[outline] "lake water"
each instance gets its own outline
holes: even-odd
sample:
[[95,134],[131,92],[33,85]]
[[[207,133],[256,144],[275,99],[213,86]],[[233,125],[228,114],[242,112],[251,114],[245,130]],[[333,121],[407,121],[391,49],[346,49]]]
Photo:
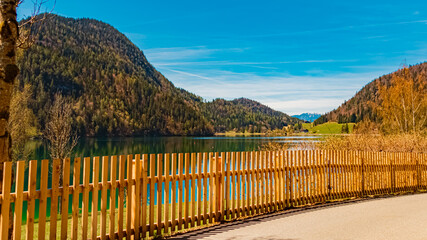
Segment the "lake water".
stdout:
[[[242,151],[251,151],[258,150],[264,144],[271,142],[286,142],[294,144],[307,141],[315,141],[319,140],[319,136],[295,136],[273,137],[254,136],[252,137],[143,137],[121,138],[84,138],[79,141],[72,154],[73,157],[83,157],[106,156],[126,154],[173,153],[202,152],[219,152]],[[41,140],[35,140],[29,145],[33,153],[30,159],[42,159],[49,158],[49,154],[47,144]]]
[[[285,142],[297,145],[298,143],[312,141],[319,141],[320,136],[299,136],[269,137],[256,136],[252,137],[143,137],[121,138],[84,138],[79,141],[72,154],[72,157],[83,157],[106,156],[126,154],[175,153],[208,152],[254,151],[259,150],[261,146],[269,142]],[[32,152],[31,159],[38,160],[37,175],[40,176],[41,172],[41,164],[40,160],[49,158],[48,148],[46,142],[39,140],[33,140],[28,146]],[[23,222],[26,223],[26,215],[27,203],[24,201],[23,210]],[[47,216],[50,216],[50,198],[47,199]],[[36,205],[35,218],[38,219],[38,210],[39,200],[36,200]],[[40,188],[40,179],[37,179],[36,190]],[[24,190],[28,190],[28,181],[25,180]],[[70,195],[69,210],[71,214],[71,197]],[[28,175],[28,168],[24,177],[27,179]],[[51,188],[50,174],[48,187]],[[81,177],[80,181],[82,182],[83,173],[81,169]],[[157,203],[157,199],[154,195],[154,202]],[[70,184],[73,178],[70,175]],[[91,201],[91,193],[88,200]],[[149,198],[149,191],[146,196]],[[162,188],[164,191],[164,182]],[[13,192],[14,186],[11,187]],[[156,183],[155,188],[158,188]]]

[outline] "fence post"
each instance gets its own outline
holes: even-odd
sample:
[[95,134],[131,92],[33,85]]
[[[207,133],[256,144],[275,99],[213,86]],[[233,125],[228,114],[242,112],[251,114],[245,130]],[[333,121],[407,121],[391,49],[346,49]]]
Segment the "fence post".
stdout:
[[390,159],[390,183],[391,193],[394,193],[395,192],[394,173],[393,158],[394,160],[394,153],[392,153],[389,155]]
[[216,194],[217,195],[216,208],[217,214],[216,221],[220,222],[223,221],[223,194],[224,189],[223,182],[223,175],[224,177],[223,170],[224,170],[222,162],[222,157],[219,157],[219,152],[215,153],[216,167]]
[[[136,213],[136,198],[135,191],[136,193],[136,188],[137,187],[133,186],[129,188],[129,191],[132,192],[131,199],[130,198],[132,213]],[[134,178],[136,180],[137,169],[136,168],[136,160],[132,154],[132,158],[131,165],[132,165],[131,169],[132,172],[128,179],[131,179],[131,182]],[[135,235],[131,235],[131,239],[135,239],[136,235],[136,226],[135,224],[136,218],[136,214],[131,214],[131,221],[130,226],[131,224],[131,229],[134,229],[135,231],[134,233]],[[136,182],[135,180],[135,184],[136,186]]]
[[332,187],[331,184],[331,177],[332,179],[331,172],[331,150],[329,150],[328,153],[327,157],[328,167],[328,200],[331,200],[332,199],[331,194]]
[[290,152],[288,149],[286,152],[286,158],[285,162],[286,166],[286,170],[287,180],[286,178],[287,195],[286,200],[287,198],[287,207],[292,207],[292,172],[290,156]]
[[0,239],[5,240],[10,236],[9,233],[10,215],[10,198],[12,175],[12,162],[4,162],[3,165],[3,173],[2,194],[2,200],[0,216]]
[[319,178],[320,176],[319,182],[319,186],[320,192],[321,202],[325,202],[325,191],[324,187],[325,183],[325,179],[324,162],[324,154],[323,150],[318,150],[319,156],[319,164],[318,162],[320,169],[320,173]]
[[[365,170],[364,161],[365,153],[364,151],[361,157],[361,172],[362,180],[361,178],[362,184],[362,196],[365,196]],[[359,151],[359,155],[360,157],[360,153]]]
[[415,157],[416,157],[416,181],[417,179],[416,184],[416,191],[420,190],[419,189],[420,183],[421,181],[420,176],[419,165],[419,161],[418,157],[416,153],[412,153],[412,156]]

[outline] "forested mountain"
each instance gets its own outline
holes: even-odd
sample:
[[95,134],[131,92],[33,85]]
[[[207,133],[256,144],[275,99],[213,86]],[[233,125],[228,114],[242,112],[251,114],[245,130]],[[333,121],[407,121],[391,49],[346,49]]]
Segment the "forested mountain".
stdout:
[[[399,74],[401,70],[379,77],[366,85],[349,100],[345,102],[338,108],[330,112],[323,115],[314,122],[315,124],[319,124],[330,121],[335,121],[341,123],[350,122],[354,122],[356,123],[366,118],[374,122],[380,122],[381,120],[377,113],[375,108],[379,106],[380,99],[378,94],[379,86],[390,86],[392,77],[397,74]],[[427,62],[426,62],[408,67],[409,73],[417,86],[421,84],[417,81],[424,81],[424,86],[426,86],[427,78]],[[417,89],[420,91],[426,91],[426,89]]]
[[[223,123],[219,121],[219,116],[207,111],[214,103],[205,105],[203,99],[182,89],[177,88],[149,63],[141,50],[137,47],[124,35],[110,25],[96,20],[67,18],[51,14],[47,19],[32,26],[34,34],[34,44],[28,49],[21,51],[18,56],[18,62],[21,72],[17,85],[22,89],[25,84],[29,84],[33,95],[29,106],[34,113],[38,122],[39,130],[43,131],[47,114],[56,93],[60,93],[72,102],[73,108],[72,125],[83,136],[173,135],[211,135]],[[277,123],[276,116],[267,111],[260,120],[256,120],[260,127],[269,128],[282,125],[287,122]],[[245,114],[234,114],[242,111],[238,104],[230,104],[231,109],[235,106],[236,110],[228,110],[233,116],[221,114],[225,118],[239,118],[230,120],[244,124],[253,122],[243,119]],[[235,125],[225,124],[224,130],[233,129]],[[282,118],[284,122],[288,118]]]
[[223,99],[216,99],[213,101],[205,104],[203,110],[204,114],[211,122],[214,126],[216,132],[221,132],[229,130],[237,131],[241,132],[245,131],[250,132],[264,132],[270,129],[280,129],[289,124],[293,124],[298,122],[298,120],[278,111],[272,109],[255,101],[244,98],[240,98],[231,101],[227,101]]
[[301,113],[303,114],[296,115],[292,115],[292,117],[298,118],[298,119],[310,122],[313,122],[314,121],[321,116],[321,114],[315,113]]

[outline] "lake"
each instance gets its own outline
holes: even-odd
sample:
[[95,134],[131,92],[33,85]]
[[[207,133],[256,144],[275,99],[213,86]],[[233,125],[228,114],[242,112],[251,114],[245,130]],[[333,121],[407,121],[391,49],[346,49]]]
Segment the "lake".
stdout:
[[[311,141],[319,141],[321,136],[305,136],[265,137],[261,136],[241,137],[226,137],[222,136],[206,137],[143,137],[113,138],[84,138],[80,139],[73,152],[71,157],[83,157],[106,156],[126,154],[175,153],[206,152],[252,151],[257,150],[264,144],[271,142],[278,142],[294,144]],[[41,175],[41,164],[40,160],[49,158],[49,153],[47,143],[41,140],[34,140],[29,143],[28,147],[32,152],[31,159],[38,160],[37,174]],[[50,198],[47,199],[47,216],[50,216]],[[38,219],[38,210],[39,200],[36,200],[36,205],[35,218]],[[28,181],[25,180],[24,186],[24,190],[28,190]],[[26,213],[27,203],[23,203],[23,212]],[[38,179],[36,183],[36,189],[40,188],[40,180]],[[51,175],[49,175],[49,182],[48,187],[51,188]],[[70,195],[69,211],[71,214],[71,197]],[[26,223],[26,214],[23,214],[23,222]],[[28,177],[28,168],[25,173],[25,179],[29,178]],[[82,182],[83,173],[81,169],[81,177],[80,181]],[[70,184],[73,178],[70,175]],[[157,203],[156,196],[153,200]],[[89,195],[90,202],[92,197]],[[164,182],[162,188],[164,191]],[[12,191],[14,190],[14,186],[12,186]],[[155,187],[157,188],[157,182]]]
[[[261,136],[237,137],[211,136],[213,137],[133,137],[121,138],[117,137],[113,138],[84,138],[80,139],[72,154],[72,157],[82,157],[105,156],[126,154],[173,153],[202,152],[219,152],[242,151],[251,151],[258,150],[264,144],[271,142],[287,142],[293,144],[309,141],[318,141],[321,136],[313,136],[305,135],[303,136],[267,137]],[[47,144],[41,140],[34,140],[28,145],[32,152],[31,159],[37,159],[37,160],[49,158],[49,154]]]

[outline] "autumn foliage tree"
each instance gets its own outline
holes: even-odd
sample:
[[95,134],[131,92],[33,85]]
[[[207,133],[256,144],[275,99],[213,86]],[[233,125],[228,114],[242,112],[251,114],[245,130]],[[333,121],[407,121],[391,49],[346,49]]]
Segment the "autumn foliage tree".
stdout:
[[10,133],[13,140],[12,149],[12,161],[24,160],[28,160],[31,153],[30,149],[27,148],[26,145],[30,138],[38,134],[35,125],[35,117],[32,111],[28,106],[32,94],[31,89],[29,85],[25,85],[22,90],[15,88],[11,102],[10,109],[10,120],[8,124],[8,129]]
[[427,114],[427,76],[425,72],[416,76],[412,75],[407,67],[405,67],[394,74],[389,85],[378,85],[378,95],[380,99],[380,103],[377,109],[379,117],[382,119],[382,130],[387,133],[409,133],[413,134],[426,132]]

